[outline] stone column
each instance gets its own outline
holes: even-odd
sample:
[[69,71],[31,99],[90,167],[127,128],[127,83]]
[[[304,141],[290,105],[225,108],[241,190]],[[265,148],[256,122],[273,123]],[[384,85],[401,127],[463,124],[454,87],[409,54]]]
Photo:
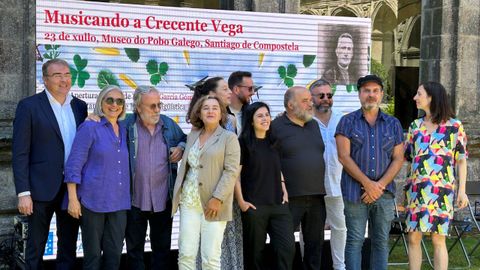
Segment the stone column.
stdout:
[[461,1],[455,0],[427,0],[422,2],[422,22],[420,60],[420,82],[432,80],[441,82],[446,88],[450,95],[452,104],[458,117],[464,124],[468,138],[468,148],[470,155],[468,177],[470,181],[477,181],[480,174],[480,127],[478,123],[478,116],[480,112],[480,30],[480,6],[477,0],[465,0]]
[[30,95],[35,92],[35,0],[18,1],[14,0],[3,0],[0,5],[0,24],[1,28],[0,35],[0,234],[11,232],[13,225],[12,216],[16,214],[16,199],[11,166],[11,146],[12,124],[17,103],[22,98]]

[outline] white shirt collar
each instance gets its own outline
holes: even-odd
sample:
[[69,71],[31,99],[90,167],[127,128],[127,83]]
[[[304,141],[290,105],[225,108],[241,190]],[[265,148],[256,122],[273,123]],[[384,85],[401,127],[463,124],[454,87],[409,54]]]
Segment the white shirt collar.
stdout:
[[[48,89],[45,89],[45,91],[50,102],[50,103],[54,103],[59,105],[62,106],[62,104],[59,104],[61,103],[57,101],[49,91]],[[73,97],[70,92],[69,92],[66,97],[66,99],[63,105],[70,104],[73,98]]]

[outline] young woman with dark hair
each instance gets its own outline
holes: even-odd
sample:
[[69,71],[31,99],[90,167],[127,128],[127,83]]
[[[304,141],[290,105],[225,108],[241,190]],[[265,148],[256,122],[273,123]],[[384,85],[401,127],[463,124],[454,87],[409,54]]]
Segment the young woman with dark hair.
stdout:
[[[202,84],[197,85],[194,90],[194,94],[192,97],[186,117],[187,122],[190,123],[190,118],[194,104],[202,97],[208,95],[213,96],[217,96],[226,107],[231,103],[231,97],[232,91],[228,87],[227,82],[221,77],[213,77],[208,79]],[[235,117],[228,115],[227,117],[227,121],[224,126],[224,128],[235,133],[236,133],[235,126],[236,128]]]
[[256,102],[247,106],[243,112],[244,125],[240,136],[241,158],[241,174],[239,178],[240,184],[236,186],[235,194],[239,205],[242,211],[243,237],[244,247],[245,269],[265,269],[263,254],[267,233],[270,237],[275,259],[272,269],[291,269],[295,252],[295,245],[293,231],[293,223],[288,204],[288,196],[281,171],[279,155],[273,147],[269,132],[271,119],[269,106],[262,102]]
[[[405,146],[405,157],[411,164],[405,188],[406,196],[407,231],[409,232],[409,253],[410,269],[421,269],[422,260],[421,241],[423,234],[427,233],[431,235],[434,251],[434,269],[448,269],[448,254],[445,242],[445,237],[448,233],[449,225],[454,213],[454,203],[461,209],[468,204],[468,198],[465,192],[467,173],[467,139],[462,123],[454,117],[445,89],[439,82],[428,82],[420,85],[414,98],[417,108],[425,112],[424,116],[412,122],[409,129]],[[455,193],[458,186],[458,193],[454,201]]]

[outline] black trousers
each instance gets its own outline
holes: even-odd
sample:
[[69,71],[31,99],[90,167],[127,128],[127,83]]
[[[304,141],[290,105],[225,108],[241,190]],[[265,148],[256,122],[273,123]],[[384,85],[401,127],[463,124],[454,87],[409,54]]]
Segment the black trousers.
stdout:
[[324,199],[324,195],[311,195],[307,196],[289,197],[289,204],[293,219],[294,228],[297,229],[301,224],[301,227],[304,243],[303,269],[314,270],[322,269],[321,266],[322,250],[324,239],[324,227],[326,216],[326,211]]
[[242,212],[243,237],[245,268],[246,270],[255,269],[266,269],[263,253],[267,234],[270,236],[270,242],[273,248],[275,262],[271,265],[271,269],[288,270],[292,269],[293,261],[295,253],[295,241],[293,231],[293,224],[291,215],[287,204],[279,205],[256,205],[256,210],[249,208],[246,212]]
[[170,269],[170,254],[172,225],[173,219],[171,216],[171,202],[169,201],[165,210],[161,212],[150,212],[142,211],[138,208],[132,206],[131,210],[127,212],[127,226],[126,233],[127,255],[128,269],[132,269],[141,270],[145,269],[144,258],[144,250],[147,227],[148,222],[150,226],[150,231],[149,236],[152,250],[151,259],[151,269]]
[[46,244],[48,239],[50,223],[54,213],[56,214],[57,248],[56,269],[73,269],[75,264],[79,224],[79,220],[73,218],[65,210],[61,210],[61,205],[65,192],[65,187],[62,187],[56,196],[54,200],[46,202],[33,201],[33,214],[28,217],[28,236],[25,257],[25,269],[43,269],[42,262]]
[[126,210],[106,213],[99,213],[91,211],[82,206],[81,228],[83,248],[84,254],[83,269],[93,270],[100,269],[106,269],[110,270],[119,269],[123,245],[123,240],[125,235],[126,221]]

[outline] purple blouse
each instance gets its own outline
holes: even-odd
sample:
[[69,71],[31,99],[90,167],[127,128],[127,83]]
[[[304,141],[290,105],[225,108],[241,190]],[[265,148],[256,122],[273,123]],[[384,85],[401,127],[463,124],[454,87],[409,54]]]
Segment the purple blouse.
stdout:
[[104,213],[130,209],[131,205],[130,196],[129,161],[125,127],[119,126],[119,138],[115,134],[112,126],[103,116],[100,122],[86,121],[79,126],[73,143],[71,152],[67,161],[65,169],[65,183],[77,183],[77,195],[81,204],[88,209],[95,212]]

